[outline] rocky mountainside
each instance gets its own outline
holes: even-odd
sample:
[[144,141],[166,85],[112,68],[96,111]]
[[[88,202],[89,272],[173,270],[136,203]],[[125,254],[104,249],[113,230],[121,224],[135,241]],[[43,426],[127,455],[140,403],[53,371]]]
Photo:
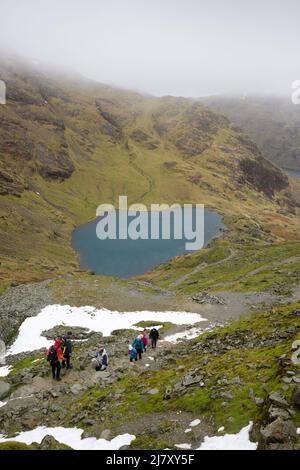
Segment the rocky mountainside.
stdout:
[[168,97],[160,98],[145,97],[136,93],[112,88],[85,80],[77,76],[72,79],[34,65],[24,64],[8,59],[2,59],[0,66],[0,77],[7,84],[7,104],[0,106],[0,154],[0,231],[1,253],[0,280],[3,287],[11,280],[16,282],[48,278],[55,273],[72,271],[78,267],[76,256],[70,245],[71,234],[74,227],[94,217],[97,205],[104,202],[117,203],[119,194],[127,194],[130,202],[141,202],[147,204],[154,202],[200,202],[226,215],[244,215],[260,223],[276,237],[297,239],[300,185],[266,160],[253,142],[231,124],[228,119],[211,111],[198,102],[188,99]]
[[244,97],[217,96],[203,99],[202,102],[213,110],[227,116],[230,121],[241,128],[258,146],[263,153],[269,160],[283,168],[296,170],[300,170],[300,106],[292,104],[291,97],[248,96]]
[[[299,366],[293,359],[293,345],[299,338],[299,295],[300,269],[299,218],[300,184],[265,158],[255,143],[225,117],[210,110],[197,101],[171,97],[155,98],[109,87],[9,59],[1,59],[0,78],[7,83],[7,104],[0,107],[0,325],[0,449],[37,449],[82,448],[89,445],[110,448],[122,436],[126,436],[128,449],[194,448],[241,441],[249,448],[276,449],[299,449],[300,408],[299,391]],[[175,258],[144,275],[128,280],[114,279],[79,271],[76,256],[69,243],[74,227],[94,217],[97,206],[104,202],[117,203],[119,194],[127,194],[130,202],[202,203],[224,215],[224,221],[229,230],[201,251]],[[109,336],[102,337],[102,330],[62,324],[62,311],[71,318],[77,306],[89,310],[88,304],[99,311],[90,313],[92,325],[99,314],[142,311],[173,314],[173,319],[161,323],[161,341],[156,351],[148,351],[141,362],[131,365],[128,360],[127,344],[137,334],[135,329],[117,329]],[[72,370],[63,372],[61,382],[53,382],[42,345],[67,329],[72,329],[76,341]],[[110,357],[109,370],[103,373],[93,373],[90,360],[99,342],[104,342]],[[202,320],[190,327],[176,324],[174,311],[201,314]],[[59,311],[57,325],[44,325],[40,315],[43,308]],[[19,349],[4,356],[4,347],[11,348],[19,340]],[[149,329],[151,319],[133,325]],[[19,330],[25,320],[32,327]],[[44,327],[40,337],[37,332],[40,324]]]

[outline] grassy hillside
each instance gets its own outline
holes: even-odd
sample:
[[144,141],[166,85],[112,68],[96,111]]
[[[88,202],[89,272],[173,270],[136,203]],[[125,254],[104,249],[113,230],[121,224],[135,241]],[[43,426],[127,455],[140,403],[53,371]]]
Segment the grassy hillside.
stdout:
[[300,169],[300,106],[292,104],[290,97],[273,97],[253,96],[240,98],[240,97],[221,97],[213,97],[204,99],[203,103],[207,105],[213,110],[221,113],[228,117],[233,123],[241,127],[259,147],[267,158],[283,168],[298,170]]
[[1,250],[0,283],[2,288],[9,283],[48,278],[57,273],[63,273],[76,270],[78,266],[76,256],[70,245],[71,234],[74,227],[94,217],[97,206],[104,202],[117,203],[119,194],[128,194],[129,202],[154,203],[192,202],[201,203],[228,216],[229,227],[233,216],[255,222],[275,241],[298,240],[300,220],[299,216],[300,184],[289,178],[264,158],[256,146],[239,131],[232,127],[226,118],[209,110],[199,103],[188,99],[168,97],[160,98],[145,97],[135,93],[112,88],[77,78],[73,80],[12,62],[4,59],[0,66],[0,77],[7,83],[7,105],[0,107],[0,242]]

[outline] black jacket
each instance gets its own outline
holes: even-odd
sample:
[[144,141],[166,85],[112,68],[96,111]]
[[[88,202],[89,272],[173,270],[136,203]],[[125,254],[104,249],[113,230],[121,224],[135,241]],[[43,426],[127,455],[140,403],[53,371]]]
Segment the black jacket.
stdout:
[[150,332],[149,336],[151,340],[152,339],[158,339],[159,337],[159,333],[157,329],[155,328],[153,328]]

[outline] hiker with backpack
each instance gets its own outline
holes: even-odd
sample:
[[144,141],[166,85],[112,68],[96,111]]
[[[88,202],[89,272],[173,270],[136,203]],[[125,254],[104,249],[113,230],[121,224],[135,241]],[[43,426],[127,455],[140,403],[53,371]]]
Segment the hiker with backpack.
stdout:
[[73,351],[73,344],[71,340],[72,336],[72,332],[68,332],[67,334],[62,337],[62,344],[61,346],[64,357],[64,361],[62,361],[62,366],[63,368],[72,369],[73,367],[70,363],[71,356]]
[[144,348],[144,352],[146,352],[147,346],[148,346],[150,342],[149,337],[146,332],[145,330],[143,333],[142,339]]
[[60,361],[64,361],[64,358],[61,347],[61,342],[62,342],[60,338],[57,338],[54,344],[49,349],[47,353],[47,360],[51,366],[53,379],[59,381],[61,380],[60,375],[61,369],[61,365]]
[[152,328],[150,332],[149,337],[151,339],[151,343],[152,349],[155,349],[157,345],[157,342],[159,338],[159,333],[157,329],[156,328]]
[[133,361],[137,361],[137,352],[135,348],[130,344],[128,346],[128,353],[131,364]]
[[137,355],[140,360],[142,359],[142,354],[144,350],[144,345],[142,339],[142,335],[138,335],[135,340],[134,340],[132,345],[135,350],[137,351]]
[[107,369],[109,360],[108,359],[108,355],[105,349],[102,345],[99,345],[99,348],[95,355],[96,356],[92,359],[92,363],[93,369],[94,367],[97,372],[100,371],[104,371]]

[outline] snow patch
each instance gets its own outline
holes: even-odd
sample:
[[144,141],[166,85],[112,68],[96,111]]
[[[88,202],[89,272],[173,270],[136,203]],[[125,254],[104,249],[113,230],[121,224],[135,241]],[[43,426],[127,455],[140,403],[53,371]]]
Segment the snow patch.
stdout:
[[0,442],[5,442],[14,441],[24,443],[28,445],[32,444],[34,442],[40,443],[46,435],[51,435],[59,442],[68,446],[75,450],[119,450],[121,447],[130,445],[135,438],[135,435],[126,434],[120,435],[109,441],[104,439],[88,438],[82,438],[83,430],[78,428],[69,428],[57,427],[49,428],[41,426],[33,430],[19,433],[18,435],[12,438],[7,438],[0,434]]
[[191,449],[191,444],[185,443],[181,444],[178,444],[174,446],[177,447],[179,449],[184,449],[188,450]]
[[195,324],[201,321],[207,321],[201,315],[194,313],[173,311],[157,312],[146,311],[126,312],[111,311],[106,309],[98,309],[89,306],[81,307],[71,307],[67,305],[49,305],[42,310],[37,316],[26,318],[19,329],[19,333],[15,341],[6,353],[7,356],[49,347],[53,342],[40,335],[44,330],[48,330],[59,325],[65,325],[69,327],[83,327],[89,329],[89,331],[101,332],[105,336],[110,336],[113,331],[123,329],[128,329],[141,330],[134,326],[141,321],[145,321],[170,322],[177,325]]
[[192,429],[189,428],[185,430],[185,433],[189,433],[192,432]]
[[0,367],[0,377],[4,377],[8,376],[12,369],[12,367],[10,366],[4,366]]
[[195,419],[197,420],[192,421],[190,424],[191,427],[195,427],[199,425],[201,422],[201,420],[199,419]]
[[[215,328],[217,324],[210,324],[210,326],[206,328],[202,328],[198,327],[190,328],[186,330],[175,333],[171,335],[166,336],[163,341],[164,341],[176,344],[178,341],[191,340],[196,338],[205,332],[210,331]],[[217,325],[221,327],[224,325],[219,324]],[[200,320],[205,322],[205,319]]]
[[0,401],[0,408],[6,405],[7,403],[8,402],[4,402]]
[[235,434],[226,434],[222,436],[206,437],[205,436],[204,441],[201,445],[197,450],[256,450],[257,446],[257,443],[251,442],[249,436],[249,432],[252,426],[252,422],[250,422],[248,426],[244,427],[239,433]]
[[163,341],[171,343],[176,343],[181,340],[191,340],[199,336],[204,330],[200,328],[192,328],[187,330],[180,332],[175,333],[171,335],[166,336]]

